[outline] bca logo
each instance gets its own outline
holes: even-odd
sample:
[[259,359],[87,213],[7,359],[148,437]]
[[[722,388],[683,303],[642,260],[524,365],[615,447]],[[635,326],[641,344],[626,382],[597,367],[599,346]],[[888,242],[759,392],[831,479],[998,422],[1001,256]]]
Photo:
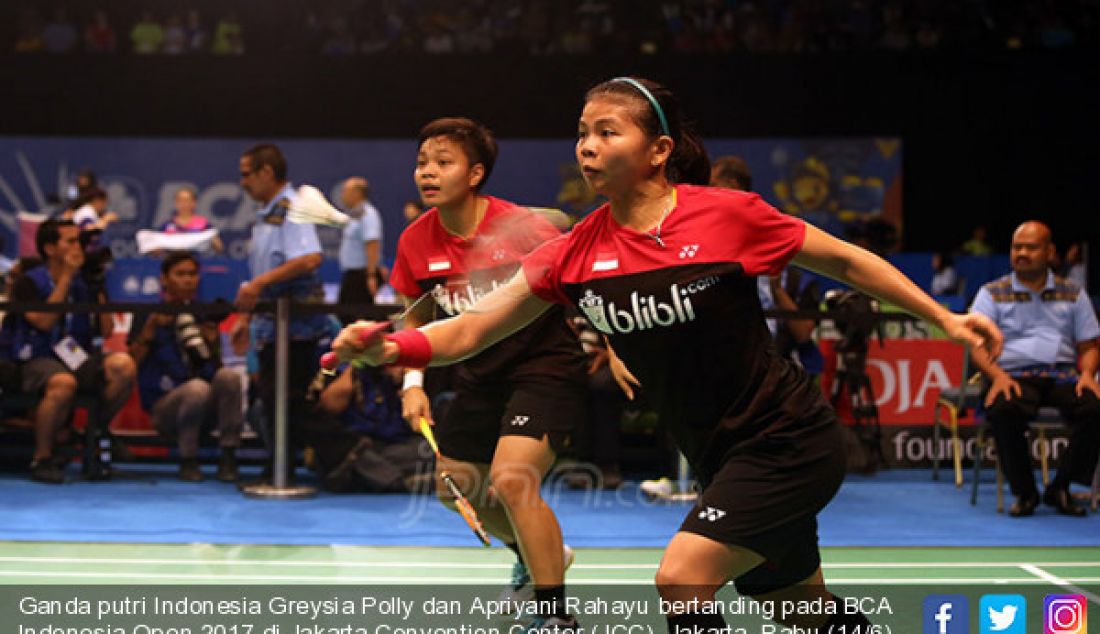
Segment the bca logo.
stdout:
[[511,422],[511,426],[524,426],[529,420],[530,416],[523,416],[517,415]]
[[698,517],[700,519],[704,519],[711,522],[715,522],[725,516],[726,511],[709,506],[699,512]]

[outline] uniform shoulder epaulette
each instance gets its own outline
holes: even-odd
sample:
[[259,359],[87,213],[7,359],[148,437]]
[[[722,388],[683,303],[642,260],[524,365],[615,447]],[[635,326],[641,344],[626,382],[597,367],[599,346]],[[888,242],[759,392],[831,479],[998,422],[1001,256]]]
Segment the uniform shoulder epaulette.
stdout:
[[1066,278],[1058,276],[1054,276],[1054,289],[1045,289],[1041,295],[1042,301],[1062,301],[1075,302],[1080,294],[1080,288],[1077,284]]
[[1013,288],[1011,275],[1006,275],[985,284],[984,287],[995,302],[1008,302],[1029,301],[1031,296],[1027,293],[1017,293]]

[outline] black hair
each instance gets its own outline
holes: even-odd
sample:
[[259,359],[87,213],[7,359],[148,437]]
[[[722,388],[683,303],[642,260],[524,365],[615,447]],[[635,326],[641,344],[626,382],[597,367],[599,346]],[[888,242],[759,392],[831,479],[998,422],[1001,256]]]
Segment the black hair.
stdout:
[[273,144],[261,143],[250,148],[241,155],[250,158],[250,166],[253,171],[258,171],[265,165],[271,167],[274,178],[280,182],[286,181],[288,172],[287,161],[279,148]]
[[467,118],[457,117],[446,117],[431,121],[420,130],[417,146],[421,147],[427,139],[443,136],[461,146],[471,166],[480,163],[484,170],[484,175],[474,188],[479,192],[488,180],[494,166],[498,153],[498,144],[492,132],[482,124]]
[[[686,120],[677,100],[670,90],[658,83],[647,79],[635,77],[630,78],[642,85],[658,103],[666,118],[669,135],[674,140],[674,148],[666,166],[666,176],[671,182],[704,185],[710,184],[710,161],[700,137],[691,123]],[[631,99],[638,107],[631,109],[636,123],[652,138],[656,138],[662,134],[662,125],[657,112],[644,93],[630,83],[621,79],[613,79],[596,85],[587,92],[585,98],[586,102],[605,95]]]
[[97,186],[93,186],[82,191],[69,207],[71,209],[77,209],[98,199],[107,199],[108,195],[106,191]]
[[185,261],[192,261],[197,267],[201,266],[197,257],[192,252],[186,251],[170,251],[164,258],[160,267],[162,275],[167,276],[170,271],[178,264]]
[[37,228],[35,236],[36,249],[43,261],[48,260],[45,250],[46,245],[55,244],[60,240],[62,227],[77,227],[77,225],[70,220],[64,219],[53,219],[51,218],[41,223]]
[[730,155],[717,158],[713,163],[714,184],[734,182],[744,191],[752,191],[752,172],[742,157]]

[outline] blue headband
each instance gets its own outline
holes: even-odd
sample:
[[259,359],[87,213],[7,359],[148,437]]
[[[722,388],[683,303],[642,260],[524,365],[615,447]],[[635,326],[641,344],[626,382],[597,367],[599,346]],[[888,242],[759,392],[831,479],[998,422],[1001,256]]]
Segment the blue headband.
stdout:
[[620,82],[629,84],[635,88],[648,100],[655,112],[659,120],[660,126],[660,131],[666,136],[672,136],[663,110],[655,96],[642,84],[633,78],[627,77],[619,77],[611,80],[613,82]]

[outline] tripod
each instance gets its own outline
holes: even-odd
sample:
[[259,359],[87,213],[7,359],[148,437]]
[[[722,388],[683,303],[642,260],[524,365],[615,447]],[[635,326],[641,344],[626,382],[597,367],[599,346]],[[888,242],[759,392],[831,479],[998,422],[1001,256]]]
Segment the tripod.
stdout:
[[835,409],[842,391],[847,393],[851,413],[854,419],[854,431],[860,442],[870,455],[859,470],[870,474],[887,464],[881,441],[882,435],[879,415],[872,386],[866,371],[867,344],[865,340],[860,344],[844,340],[838,344],[838,367],[833,388],[832,403]]

